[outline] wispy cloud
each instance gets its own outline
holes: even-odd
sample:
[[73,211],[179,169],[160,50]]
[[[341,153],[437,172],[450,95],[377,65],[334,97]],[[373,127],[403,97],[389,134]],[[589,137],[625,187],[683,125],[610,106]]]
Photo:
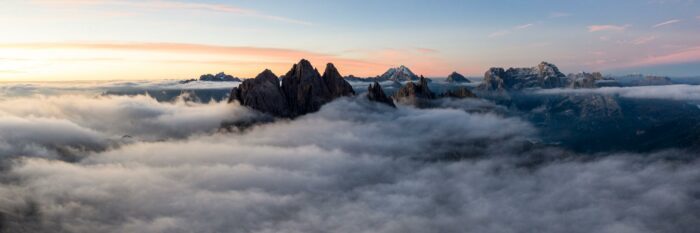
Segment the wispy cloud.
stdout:
[[681,20],[677,19],[673,19],[671,20],[670,20],[653,25],[652,28],[656,28],[669,25],[681,22]]
[[634,39],[631,43],[634,45],[640,45],[648,43],[652,41],[656,40],[657,37],[652,35],[653,36],[647,36],[641,37]]
[[535,25],[531,23],[527,23],[529,24],[525,24],[514,27],[517,29],[525,29],[533,26]]
[[657,56],[650,56],[634,62],[628,65],[632,67],[637,66],[657,65],[670,64],[675,64],[700,61],[700,47],[693,47],[685,49],[679,51]]
[[124,0],[92,0],[88,1],[84,0],[35,0],[35,4],[58,6],[64,6],[69,5],[73,6],[77,5],[92,6],[100,5],[119,6],[124,6],[140,8],[163,9],[175,9],[190,10],[209,11],[233,14],[283,22],[304,25],[311,25],[311,23],[306,21],[289,18],[281,16],[267,14],[255,10],[224,4],[201,3],[195,2],[186,2],[167,0],[154,0],[150,1],[146,0],[142,1]]
[[423,54],[431,54],[438,53],[439,51],[435,49],[429,48],[425,48],[419,47],[414,49],[416,50],[416,51]]
[[501,31],[497,31],[492,33],[487,36],[490,38],[492,38],[504,36],[509,34],[512,32],[509,30],[499,30]]
[[550,13],[549,17],[552,18],[558,18],[571,16],[571,14],[570,13],[562,12],[553,12],[551,13]]
[[621,25],[623,26],[617,25],[591,25],[587,27],[589,32],[608,31],[622,31],[627,30],[625,29],[629,27],[629,25]]
[[531,23],[527,23],[527,24],[518,25],[513,27],[514,28],[500,30],[492,33],[487,36],[490,38],[492,38],[504,36],[510,34],[515,30],[523,30],[531,27],[535,25],[536,24]]

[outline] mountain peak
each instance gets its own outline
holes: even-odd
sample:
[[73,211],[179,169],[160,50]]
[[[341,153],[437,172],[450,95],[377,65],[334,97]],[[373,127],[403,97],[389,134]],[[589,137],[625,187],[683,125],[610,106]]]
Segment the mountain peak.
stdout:
[[468,83],[471,81],[467,79],[467,78],[460,74],[455,71],[448,75],[448,76],[446,80],[448,82],[464,82]]
[[388,69],[385,73],[380,76],[381,78],[386,80],[401,81],[408,81],[419,80],[418,76],[413,73],[409,68],[403,65],[398,66],[400,67],[396,67]]

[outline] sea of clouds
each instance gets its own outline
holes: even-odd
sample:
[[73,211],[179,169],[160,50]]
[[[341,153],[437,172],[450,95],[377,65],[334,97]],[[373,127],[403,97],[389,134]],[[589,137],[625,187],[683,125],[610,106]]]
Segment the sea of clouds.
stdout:
[[0,93],[0,232],[692,232],[700,226],[700,165],[692,153],[680,150],[669,150],[646,154],[623,153],[577,154],[538,144],[537,129],[528,122],[501,113],[504,109],[484,100],[446,100],[440,104],[441,108],[421,109],[405,106],[395,109],[368,101],[362,96],[340,99],[324,106],[321,111],[292,120],[279,120],[249,127],[223,129],[222,122],[248,122],[267,117],[233,103],[214,102],[206,104],[184,101],[159,102],[147,96],[112,96],[72,90],[63,95],[64,90],[48,88],[39,93]]

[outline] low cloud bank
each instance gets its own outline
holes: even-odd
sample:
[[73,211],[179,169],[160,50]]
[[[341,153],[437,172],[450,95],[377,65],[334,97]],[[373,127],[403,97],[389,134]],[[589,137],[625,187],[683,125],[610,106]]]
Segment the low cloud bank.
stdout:
[[234,122],[258,118],[260,114],[233,104],[220,103],[204,104],[186,102],[181,100],[173,103],[161,103],[147,96],[100,96],[78,95],[59,95],[57,96],[32,96],[0,99],[0,159],[8,157],[29,156],[51,158],[77,159],[82,152],[103,150],[123,143],[135,141],[154,141],[185,138],[194,134],[211,133],[220,130],[222,122]]
[[534,92],[538,94],[601,94],[620,95],[621,97],[643,99],[664,99],[690,101],[696,101],[700,100],[700,85],[665,85],[663,86],[650,86],[628,87],[606,87],[591,89],[541,89]]
[[[555,148],[543,148],[530,143],[537,133],[533,126],[519,119],[497,114],[500,108],[484,100],[445,100],[439,104],[444,109],[419,109],[404,106],[394,109],[361,98],[342,98],[325,106],[317,113],[255,126],[240,132],[227,133],[217,130],[222,121],[262,117],[236,104],[159,103],[145,96],[125,97],[90,97],[70,95],[57,97],[28,97],[0,100],[0,128],[23,133],[17,134],[0,134],[0,145],[15,145],[19,140],[37,145],[78,143],[73,147],[107,146],[99,150],[80,150],[80,159],[73,162],[58,160],[26,150],[0,176],[0,229],[9,232],[524,232],[689,232],[700,227],[700,203],[697,182],[700,178],[700,164],[687,152],[673,150],[651,154],[623,154],[577,155]],[[124,134],[132,135],[131,141],[109,146],[114,140],[121,140]]]
[[190,90],[213,90],[230,89],[239,85],[241,82],[218,82],[196,81],[181,83],[177,80],[163,80],[161,81],[98,81],[90,82],[86,81],[76,82],[52,82],[8,83],[0,83],[0,98],[16,97],[38,95],[45,95],[43,96],[74,94],[83,95],[93,95],[105,93],[135,93],[145,91],[167,91]]

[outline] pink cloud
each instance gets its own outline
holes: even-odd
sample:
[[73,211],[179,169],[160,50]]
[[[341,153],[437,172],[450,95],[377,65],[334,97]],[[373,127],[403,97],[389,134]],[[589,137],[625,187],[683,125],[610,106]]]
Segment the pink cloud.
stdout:
[[652,28],[656,28],[664,26],[673,24],[681,22],[682,21],[677,19],[674,19],[670,20],[653,25]]
[[651,65],[674,64],[690,62],[695,62],[700,61],[700,46],[698,47],[694,47],[688,48],[684,50],[658,56],[651,56],[632,63],[628,66],[642,66]]
[[587,27],[589,32],[608,31],[624,31],[630,25],[625,25],[621,26],[617,25],[591,25]]

